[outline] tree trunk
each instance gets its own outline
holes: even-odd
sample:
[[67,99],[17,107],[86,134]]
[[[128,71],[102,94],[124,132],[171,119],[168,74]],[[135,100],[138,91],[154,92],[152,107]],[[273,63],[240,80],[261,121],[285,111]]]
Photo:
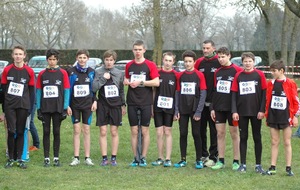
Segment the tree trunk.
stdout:
[[290,17],[289,10],[287,6],[285,6],[284,9],[284,14],[282,28],[281,37],[282,35],[281,42],[281,59],[285,62],[283,63],[287,63],[288,51],[288,32],[290,24]]
[[[300,26],[300,18],[299,18],[295,16],[294,17],[293,21],[294,19],[293,27],[291,35],[291,47],[288,59],[288,61],[287,65],[294,66],[295,64],[295,60],[297,48],[297,39],[299,38]],[[292,68],[292,73],[294,70],[294,68]]]
[[155,43],[153,51],[153,61],[158,65],[156,66],[161,67],[162,63],[162,53],[163,43],[161,27],[161,13],[160,0],[153,0],[153,10],[154,16],[153,20],[154,32],[154,39]]

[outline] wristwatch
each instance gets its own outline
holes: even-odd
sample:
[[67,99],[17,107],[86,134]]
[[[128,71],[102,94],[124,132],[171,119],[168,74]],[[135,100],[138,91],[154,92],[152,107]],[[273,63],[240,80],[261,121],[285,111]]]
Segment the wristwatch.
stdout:
[[144,86],[144,81],[141,81],[140,84],[140,86]]

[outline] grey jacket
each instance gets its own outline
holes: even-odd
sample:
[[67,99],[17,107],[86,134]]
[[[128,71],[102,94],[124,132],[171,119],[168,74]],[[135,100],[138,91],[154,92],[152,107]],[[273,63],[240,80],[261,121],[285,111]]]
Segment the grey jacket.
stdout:
[[103,66],[95,70],[95,75],[94,80],[92,86],[92,90],[95,94],[102,86],[106,85],[107,79],[104,78],[104,73],[109,72],[114,84],[118,87],[119,91],[119,94],[122,100],[122,105],[125,105],[125,100],[124,87],[123,83],[124,77],[123,72],[118,69],[114,67],[111,69],[106,69],[105,66]]

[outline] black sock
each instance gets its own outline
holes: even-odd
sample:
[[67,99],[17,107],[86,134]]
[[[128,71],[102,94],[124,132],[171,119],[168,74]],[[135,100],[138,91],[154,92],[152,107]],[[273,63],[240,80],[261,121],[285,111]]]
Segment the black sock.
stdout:
[[107,155],[105,155],[103,156],[102,157],[103,160],[107,160]]
[[286,166],[286,171],[291,171],[291,166]]
[[275,165],[271,165],[270,170],[276,170],[276,166]]
[[79,156],[75,156],[73,157],[79,160]]
[[223,164],[225,164],[225,159],[223,158],[219,158],[219,161]]
[[234,158],[233,163],[235,163],[239,164],[239,160],[235,160]]
[[112,155],[111,158],[111,160],[116,160],[116,155]]
[[85,160],[88,158],[90,157],[85,157]]

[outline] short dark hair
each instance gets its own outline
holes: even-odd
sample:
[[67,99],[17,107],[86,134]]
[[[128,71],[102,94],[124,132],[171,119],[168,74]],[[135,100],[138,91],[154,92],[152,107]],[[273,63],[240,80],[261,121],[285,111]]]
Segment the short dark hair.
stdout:
[[219,54],[231,55],[230,54],[230,50],[226,47],[222,47],[218,49],[217,52]]
[[251,58],[255,63],[255,55],[251,52],[245,52],[244,53],[243,52],[241,56],[242,62],[245,58],[249,57],[247,58]]
[[167,55],[170,56],[174,59],[175,62],[176,56],[173,52],[169,51],[164,53],[163,54],[163,59],[164,57],[165,56]]
[[109,50],[105,51],[105,53],[103,55],[103,57],[104,59],[112,56],[115,61],[117,58],[117,53],[113,50]]
[[26,54],[27,54],[25,47],[20,45],[17,45],[12,48],[12,53],[15,49],[19,49],[25,52],[23,53]]
[[285,70],[285,65],[283,60],[274,60],[270,66],[270,70],[275,70],[275,69],[279,70],[283,69],[284,72]]
[[203,44],[208,44],[209,43],[214,47],[215,47],[215,43],[211,40],[205,40],[204,42],[203,40]]
[[137,45],[138,46],[143,46],[145,49],[145,44],[143,40],[136,40],[133,44],[133,46]]
[[190,50],[186,50],[182,55],[182,57],[183,61],[185,57],[192,57],[194,61],[196,60],[196,56],[195,52],[194,52]]
[[76,56],[76,57],[82,54],[84,54],[88,57],[91,57],[89,55],[89,51],[85,49],[81,49],[77,51]]
[[55,49],[48,49],[46,52],[46,59],[47,59],[53,55],[58,61],[59,57],[59,51]]

